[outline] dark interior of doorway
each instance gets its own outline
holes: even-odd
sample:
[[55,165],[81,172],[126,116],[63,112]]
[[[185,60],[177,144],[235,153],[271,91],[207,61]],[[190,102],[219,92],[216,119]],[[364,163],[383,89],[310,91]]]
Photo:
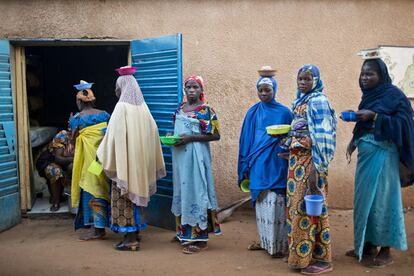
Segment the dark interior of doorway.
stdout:
[[[128,64],[129,45],[111,45],[103,46],[39,46],[25,47],[26,63],[26,82],[30,127],[30,136],[36,130],[48,128],[48,133],[67,129],[69,114],[78,112],[76,104],[75,97],[77,90],[72,86],[83,80],[94,83],[92,88],[96,98],[96,108],[112,113],[117,100],[114,92],[117,75],[114,69]],[[39,208],[49,210],[48,206],[39,206],[50,200],[40,191],[39,178],[34,178],[33,183],[37,197],[32,210]],[[36,158],[53,137],[53,133],[40,145],[32,146],[33,164],[35,164]]]

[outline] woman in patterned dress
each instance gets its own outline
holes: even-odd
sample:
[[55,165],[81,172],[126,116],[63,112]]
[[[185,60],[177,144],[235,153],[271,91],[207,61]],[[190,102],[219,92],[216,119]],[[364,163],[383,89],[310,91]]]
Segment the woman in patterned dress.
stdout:
[[[327,97],[322,93],[323,85],[318,68],[314,65],[304,65],[299,71],[297,77],[297,98],[293,104],[294,118],[291,125],[293,129],[289,132],[287,144],[289,148],[289,170],[287,184],[288,233],[289,251],[288,266],[293,269],[300,269],[303,274],[313,275],[332,271],[331,258],[330,230],[328,218],[328,207],[327,203],[328,187],[327,177],[328,166],[334,155],[336,143],[336,119],[334,110],[330,106]],[[310,193],[322,193],[324,197],[322,214],[318,217],[307,216],[304,197],[308,189]]]
[[73,135],[76,138],[72,177],[71,196],[73,207],[78,207],[78,212],[75,219],[75,230],[90,227],[90,231],[80,237],[80,240],[85,241],[103,239],[105,235],[105,229],[108,225],[109,182],[103,173],[97,175],[89,171],[89,167],[96,159],[96,151],[104,135],[110,115],[105,111],[94,108],[95,96],[91,89],[92,83],[88,83],[81,81],[79,85],[74,86],[79,90],[76,96],[76,102],[80,112],[76,114],[68,121]]
[[205,103],[204,94],[204,87],[202,78],[198,76],[189,76],[184,83],[187,101],[181,105],[175,113],[174,134],[181,136],[180,142],[174,146],[172,151],[173,169],[173,199],[171,212],[176,216],[176,235],[175,239],[181,241],[183,248],[183,253],[188,254],[196,253],[207,248],[208,233],[212,232],[217,235],[221,233],[216,214],[218,208],[213,179],[209,142],[219,140],[220,136],[217,116],[213,109]]

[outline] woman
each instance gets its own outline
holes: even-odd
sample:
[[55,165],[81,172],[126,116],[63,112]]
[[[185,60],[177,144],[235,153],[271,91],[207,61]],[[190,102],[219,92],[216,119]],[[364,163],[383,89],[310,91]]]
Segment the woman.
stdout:
[[50,204],[51,202],[50,212],[57,212],[60,208],[60,203],[64,187],[66,183],[66,180],[71,178],[73,157],[73,147],[70,142],[71,134],[69,131],[63,130],[56,134],[52,141],[48,145],[46,149],[42,152],[36,162],[36,167],[39,171],[39,175],[46,178],[49,191],[51,197]]
[[99,159],[107,176],[112,179],[111,198],[111,231],[125,233],[124,239],[115,246],[116,250],[133,251],[139,250],[138,232],[146,227],[144,216],[144,207],[147,207],[150,198],[156,191],[156,181],[166,175],[166,171],[159,138],[158,128],[146,104],[137,81],[132,74],[136,71],[129,67],[123,67],[117,70],[123,74],[123,70],[131,69],[128,75],[122,75],[117,78],[115,92],[119,100],[112,114],[106,133],[97,153]]
[[[334,110],[330,106],[327,97],[322,93],[323,85],[318,67],[309,64],[300,68],[297,77],[297,98],[293,104],[293,110],[294,118],[291,125],[292,129],[288,134],[289,158],[289,170],[287,184],[287,194],[289,255],[288,262],[289,267],[293,269],[300,269],[303,274],[313,275],[332,271],[331,258],[330,232],[327,202],[328,184],[327,180],[328,166],[334,155],[336,143],[336,119]],[[322,212],[319,217],[311,217],[307,215],[304,197],[307,193],[319,193],[323,193],[324,199]]]
[[213,232],[217,235],[221,233],[216,214],[218,208],[213,179],[209,142],[219,140],[220,136],[217,116],[213,109],[205,103],[204,87],[202,78],[198,76],[190,76],[184,82],[184,88],[187,100],[178,109],[175,114],[174,129],[174,134],[181,136],[180,142],[174,146],[172,151],[173,171],[173,199],[171,212],[176,216],[176,226],[177,230],[176,237],[183,245],[183,253],[188,254],[196,253],[207,248],[208,233]]
[[75,229],[90,227],[90,231],[80,237],[80,240],[85,241],[104,238],[107,224],[107,211],[109,199],[109,184],[107,179],[103,173],[97,174],[90,171],[90,166],[96,159],[96,151],[103,138],[106,127],[110,116],[107,112],[100,110],[94,108],[95,97],[91,89],[92,83],[87,83],[82,80],[80,84],[75,86],[79,90],[76,96],[76,102],[80,112],[76,114],[70,119],[69,124],[76,141],[75,151],[73,165],[71,194],[73,207],[78,207],[78,212],[75,221]]
[[286,207],[286,190],[287,170],[288,166],[286,160],[278,156],[278,154],[286,151],[279,146],[280,139],[269,136],[266,131],[266,127],[272,125],[291,124],[292,116],[290,109],[275,100],[277,88],[276,80],[272,77],[260,77],[256,85],[260,102],[251,107],[248,111],[245,117],[240,137],[239,150],[238,175],[239,185],[246,178],[250,180],[249,186],[252,202],[256,209],[256,219],[260,243],[255,242],[247,248],[250,250],[257,250],[264,249],[272,256],[277,258],[284,257],[288,252],[287,232],[285,211]]
[[[413,181],[414,165],[414,133],[413,110],[409,101],[402,91],[392,84],[386,65],[381,59],[371,59],[364,61],[361,71],[359,82],[362,92],[362,98],[357,113],[357,123],[354,129],[352,141],[348,147],[347,153],[349,158],[357,146],[358,150],[358,158],[355,179],[354,210],[354,250],[347,252],[347,256],[354,256],[361,260],[363,256],[374,258],[368,263],[372,267],[381,268],[393,263],[390,251],[390,247],[402,250],[407,250],[407,244],[401,198],[400,186],[410,185]],[[404,179],[399,179],[403,168],[407,172]],[[380,247],[379,253],[376,247]]]

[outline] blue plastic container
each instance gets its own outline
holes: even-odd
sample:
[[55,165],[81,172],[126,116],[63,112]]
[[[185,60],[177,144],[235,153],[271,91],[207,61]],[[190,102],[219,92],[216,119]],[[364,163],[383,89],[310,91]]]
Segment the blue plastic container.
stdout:
[[312,216],[320,216],[322,212],[322,210],[324,198],[322,195],[305,195],[304,199],[305,201],[306,207],[306,211],[307,215]]
[[356,122],[357,120],[356,114],[355,112],[347,111],[343,111],[345,112],[341,112],[341,117],[343,121],[352,122]]

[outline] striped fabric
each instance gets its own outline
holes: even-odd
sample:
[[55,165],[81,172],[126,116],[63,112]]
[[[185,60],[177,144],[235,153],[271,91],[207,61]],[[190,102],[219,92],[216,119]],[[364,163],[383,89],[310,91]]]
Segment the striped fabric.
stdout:
[[309,98],[308,103],[307,118],[309,130],[312,142],[312,158],[318,172],[327,172],[329,163],[333,159],[336,146],[336,128],[337,122],[335,112],[331,107],[326,96],[321,93],[313,93],[313,95]]

